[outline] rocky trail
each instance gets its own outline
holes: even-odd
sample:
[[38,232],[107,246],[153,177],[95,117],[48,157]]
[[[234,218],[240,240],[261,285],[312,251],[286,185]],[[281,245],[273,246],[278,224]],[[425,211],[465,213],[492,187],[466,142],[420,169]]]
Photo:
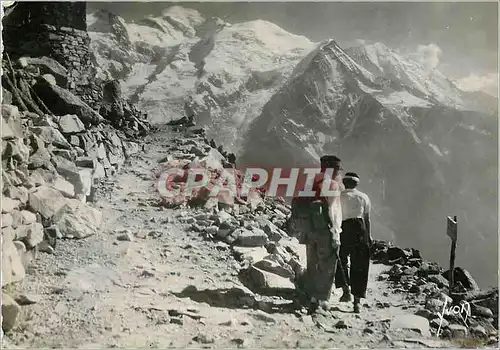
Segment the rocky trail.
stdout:
[[[169,153],[174,140],[185,144],[190,139],[166,128],[142,139],[144,151],[129,158],[120,173],[100,184],[93,206],[102,212],[103,222],[98,234],[79,240],[59,240],[53,254],[41,253],[27,270],[25,279],[17,285],[11,286],[9,292],[23,306],[16,326],[4,340],[6,348],[46,347],[83,348],[121,347],[229,348],[244,347],[260,348],[403,347],[437,347],[454,346],[452,342],[441,340],[431,333],[428,318],[414,315],[425,302],[425,293],[410,294],[387,280],[394,266],[378,263],[371,264],[368,296],[359,315],[352,313],[352,304],[339,303],[340,289],[333,292],[330,312],[312,317],[278,294],[294,286],[287,279],[272,273],[259,269],[265,281],[254,292],[242,282],[240,270],[249,269],[268,254],[263,247],[236,247],[221,240],[217,241],[193,229],[195,221],[205,218],[208,212],[220,217],[224,211],[185,208],[169,209],[159,205],[154,170]],[[299,260],[304,261],[304,250],[295,239],[284,237],[274,244],[277,248],[287,246],[297,253]],[[191,138],[198,142],[203,138],[195,135]],[[264,285],[272,292],[255,292],[264,290]]]

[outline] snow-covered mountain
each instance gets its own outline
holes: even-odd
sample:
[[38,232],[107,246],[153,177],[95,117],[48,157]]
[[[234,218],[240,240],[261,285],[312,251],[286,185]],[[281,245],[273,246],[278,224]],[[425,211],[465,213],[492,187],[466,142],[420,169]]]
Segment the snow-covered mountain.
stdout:
[[[362,188],[373,198],[376,224],[375,235],[380,238],[395,238],[399,244],[419,248],[430,258],[446,263],[450,242],[445,233],[447,215],[458,215],[460,223],[458,262],[468,268],[480,280],[489,281],[496,276],[497,240],[497,100],[486,93],[461,91],[454,83],[436,69],[431,69],[410,55],[404,55],[379,43],[362,43],[344,50],[333,40],[317,43],[285,31],[272,23],[260,20],[232,25],[217,18],[205,18],[196,11],[174,6],[157,16],[130,23],[108,12],[98,11],[88,15],[88,28],[96,61],[101,68],[103,77],[107,75],[121,80],[123,92],[148,113],[151,121],[161,123],[190,114],[196,115],[197,123],[208,126],[208,136],[239,155],[239,164],[258,164],[291,166],[316,161],[322,153],[337,153],[344,161],[346,169],[358,172],[363,180]],[[475,263],[466,262],[473,255]]]
[[262,107],[286,79],[298,61],[315,47],[306,37],[290,34],[272,23],[258,20],[244,23],[228,24],[217,18],[204,18],[198,12],[177,6],[166,9],[159,17],[149,17],[134,23],[127,23],[117,16],[105,11],[90,13],[87,18],[89,34],[92,40],[91,45],[97,61],[103,72],[121,80],[123,92],[148,113],[152,122],[164,122],[182,117],[187,113],[196,114],[198,123],[209,126],[209,135],[218,139],[228,147],[237,146],[238,132],[259,115]]

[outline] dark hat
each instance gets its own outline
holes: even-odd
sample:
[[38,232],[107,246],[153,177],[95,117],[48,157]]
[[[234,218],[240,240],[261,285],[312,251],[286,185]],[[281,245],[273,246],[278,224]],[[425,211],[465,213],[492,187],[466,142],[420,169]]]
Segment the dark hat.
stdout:
[[344,180],[352,180],[358,183],[360,182],[360,178],[359,178],[358,174],[357,174],[353,172],[348,172],[344,174],[343,179]]
[[337,157],[333,155],[325,155],[320,158],[321,165],[325,167],[331,167],[333,168],[342,169],[341,164],[341,160]]

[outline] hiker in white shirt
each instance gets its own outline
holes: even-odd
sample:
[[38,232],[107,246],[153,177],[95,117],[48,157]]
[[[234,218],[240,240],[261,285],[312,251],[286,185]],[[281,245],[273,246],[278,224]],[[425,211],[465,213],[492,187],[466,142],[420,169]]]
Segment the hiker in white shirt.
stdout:
[[[342,287],[344,292],[339,301],[348,303],[351,299],[351,291],[354,297],[354,312],[359,313],[360,311],[359,306],[361,298],[366,298],[366,293],[370,260],[370,248],[372,241],[370,229],[370,216],[371,204],[368,196],[356,188],[360,181],[359,176],[355,173],[350,172],[345,174],[343,178],[344,189],[341,194],[342,218],[342,231],[340,235],[340,265],[336,274],[335,283],[337,288]],[[345,273],[347,281],[344,280],[344,274],[341,273],[340,266]],[[350,257],[350,266],[348,266],[348,257]]]

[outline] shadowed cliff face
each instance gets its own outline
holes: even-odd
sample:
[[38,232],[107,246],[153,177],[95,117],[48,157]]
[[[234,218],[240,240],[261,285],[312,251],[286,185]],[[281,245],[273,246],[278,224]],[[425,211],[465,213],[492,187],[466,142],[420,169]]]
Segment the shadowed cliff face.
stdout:
[[[480,282],[486,285],[497,284],[493,279],[496,271],[497,179],[497,119],[481,111],[465,110],[473,104],[458,95],[452,99],[440,98],[447,90],[438,91],[430,82],[428,90],[434,92],[434,96],[417,94],[408,81],[402,82],[393,74],[390,84],[358,64],[333,42],[329,41],[305,58],[297,67],[288,82],[264,107],[262,113],[249,128],[239,160],[241,165],[256,164],[292,166],[306,164],[326,153],[337,154],[343,161],[346,171],[356,171],[362,178],[361,188],[371,196],[374,207],[374,237],[393,238],[400,245],[421,249],[428,258],[444,263],[448,263],[450,239],[445,235],[447,215],[457,215],[459,219],[459,235],[457,263],[469,269]],[[461,110],[449,107],[452,104],[465,106]]]
[[58,27],[69,27],[81,30],[87,30],[85,18],[86,18],[86,2],[66,2],[62,4],[55,2],[17,2],[11,13],[7,17],[2,20],[3,25],[8,26],[20,27],[26,25],[35,27],[42,24],[52,25]]

